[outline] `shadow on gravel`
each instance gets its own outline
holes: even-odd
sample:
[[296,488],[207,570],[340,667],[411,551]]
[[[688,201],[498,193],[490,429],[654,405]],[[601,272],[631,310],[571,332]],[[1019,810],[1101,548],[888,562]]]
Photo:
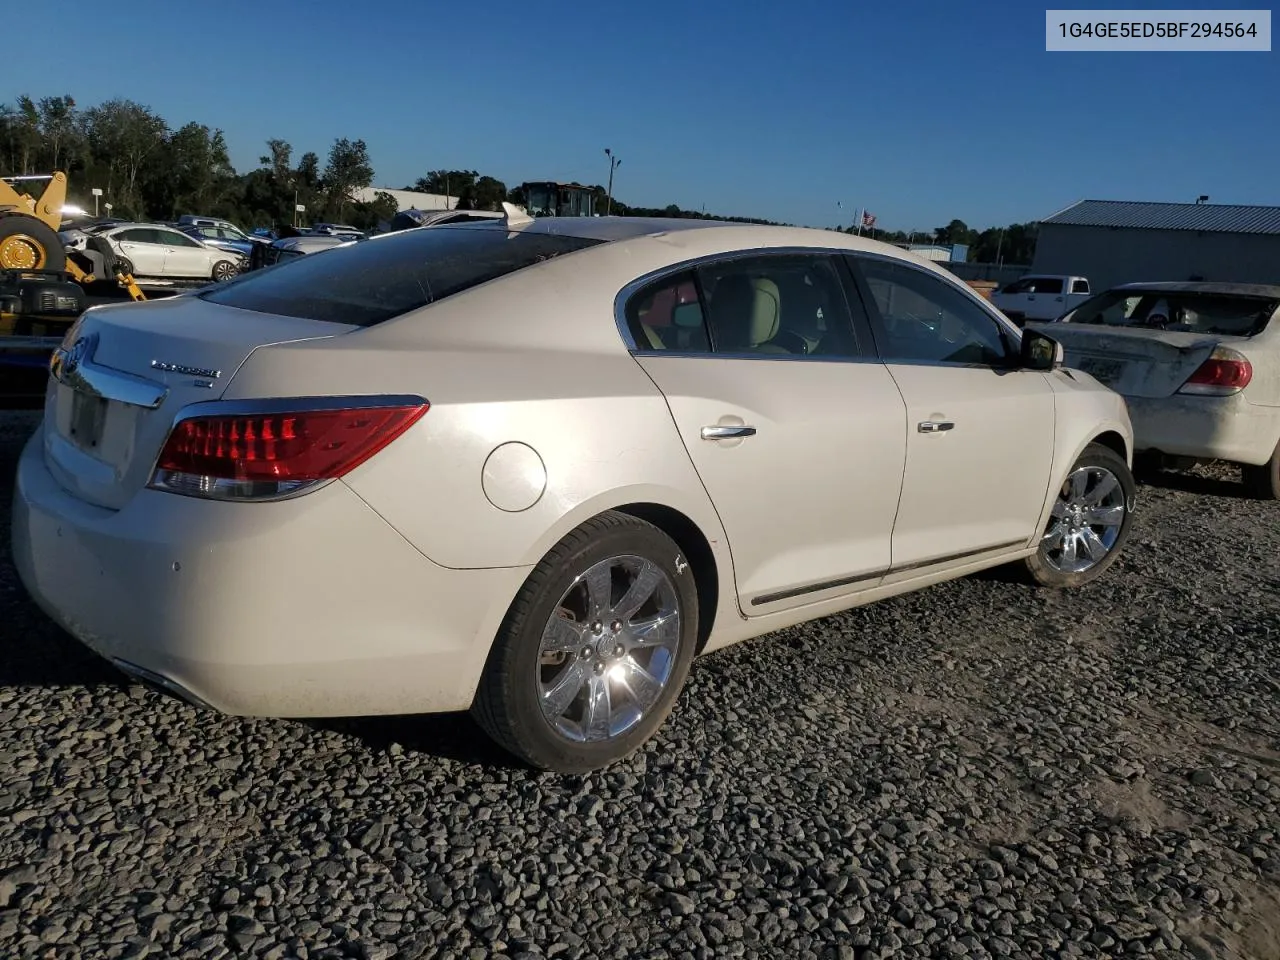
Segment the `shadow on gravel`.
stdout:
[[1221,497],[1238,500],[1247,500],[1252,499],[1244,485],[1239,480],[1205,476],[1200,474],[1166,471],[1143,476],[1140,482],[1139,495],[1145,486],[1161,490],[1177,491],[1195,495]]
[[[27,687],[113,686],[122,688],[128,686],[128,679],[118,670],[92,653],[47,621],[37,630],[15,629],[13,622],[7,619],[0,629],[0,688]],[[19,623],[44,616],[35,610],[34,617],[22,617]]]
[[412,716],[330,719],[307,719],[299,722],[313,729],[355,738],[373,753],[385,753],[396,744],[405,751],[463,763],[475,764],[492,769],[523,770],[528,769],[490,739],[466,713]]

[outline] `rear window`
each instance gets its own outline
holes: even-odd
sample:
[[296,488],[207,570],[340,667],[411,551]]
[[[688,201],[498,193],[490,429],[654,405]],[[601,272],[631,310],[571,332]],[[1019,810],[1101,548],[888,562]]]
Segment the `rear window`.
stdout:
[[598,244],[600,240],[536,233],[518,233],[478,226],[448,227],[394,234],[350,247],[322,251],[297,259],[287,270],[253,271],[198,295],[207,301],[247,310],[368,327],[545,260]]
[[1063,319],[1073,323],[1148,328],[1226,336],[1254,336],[1262,331],[1280,304],[1275,298],[1211,293],[1128,290],[1109,291],[1089,300]]

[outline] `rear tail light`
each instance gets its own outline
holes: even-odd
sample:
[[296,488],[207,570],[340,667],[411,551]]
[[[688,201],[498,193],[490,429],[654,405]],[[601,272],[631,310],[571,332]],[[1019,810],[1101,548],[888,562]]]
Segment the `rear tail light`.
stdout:
[[230,500],[265,500],[293,496],[344,475],[379,452],[421,418],[430,407],[425,399],[409,402],[258,413],[194,416],[179,421],[172,429],[159,456],[149,486],[154,489],[211,499]]
[[1205,360],[1180,389],[1179,393],[1208,396],[1228,396],[1243,390],[1252,379],[1252,365],[1242,354],[1228,348],[1219,347]]

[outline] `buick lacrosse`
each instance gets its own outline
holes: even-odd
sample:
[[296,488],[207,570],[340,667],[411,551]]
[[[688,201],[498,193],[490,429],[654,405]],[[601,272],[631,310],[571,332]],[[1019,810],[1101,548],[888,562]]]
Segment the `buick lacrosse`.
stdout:
[[13,550],[25,587],[52,619],[126,673],[222,713],[283,718],[470,711],[495,740],[532,766],[567,772],[592,770],[629,754],[665,722],[696,654],[999,564],[1019,564],[1040,586],[1077,587],[1102,574],[1122,548],[1134,503],[1130,423],[1123,399],[1086,374],[1062,367],[1060,347],[1045,333],[1019,330],[947,271],[896,248],[835,232],[694,220],[609,218],[529,219],[512,207],[503,219],[411,229],[298,259],[172,300],[91,308],[53,355],[43,422],[20,457],[12,527]]

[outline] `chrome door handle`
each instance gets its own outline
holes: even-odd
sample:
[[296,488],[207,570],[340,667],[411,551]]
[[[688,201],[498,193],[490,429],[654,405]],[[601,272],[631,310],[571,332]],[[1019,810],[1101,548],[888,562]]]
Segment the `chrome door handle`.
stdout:
[[748,437],[756,434],[756,429],[750,426],[742,425],[714,425],[701,427],[701,438],[705,440],[721,440]]
[[951,421],[923,421],[918,424],[918,432],[923,433],[934,433],[950,431],[955,428],[955,423]]

